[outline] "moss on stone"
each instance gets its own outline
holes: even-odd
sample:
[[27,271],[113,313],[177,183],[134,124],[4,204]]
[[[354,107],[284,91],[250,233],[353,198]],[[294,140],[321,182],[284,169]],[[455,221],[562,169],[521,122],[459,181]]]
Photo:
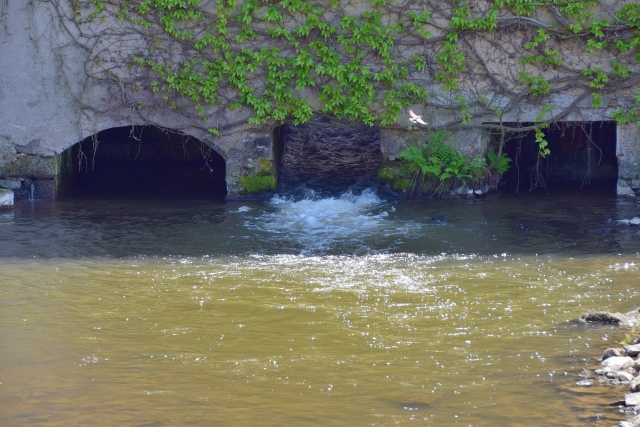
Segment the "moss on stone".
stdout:
[[391,182],[391,186],[393,190],[399,191],[403,191],[407,190],[410,186],[411,184],[411,180],[403,178],[399,179],[395,179]]
[[273,174],[273,168],[272,161],[264,157],[260,157],[257,162],[258,168],[257,172],[254,174],[239,177],[239,183],[245,193],[256,193],[264,191],[274,191],[276,187],[276,180]]
[[257,162],[258,164],[258,171],[257,175],[265,176],[270,175],[272,175],[272,169],[273,169],[271,160],[268,159],[264,157],[260,157]]
[[394,170],[393,169],[389,167],[384,167],[386,168],[381,169],[378,175],[378,177],[381,181],[386,182],[390,182],[394,180],[395,176]]
[[243,176],[239,177],[239,182],[244,191],[248,193],[255,193],[263,191],[271,191],[275,190],[276,182],[274,177],[270,175],[250,175],[248,176]]

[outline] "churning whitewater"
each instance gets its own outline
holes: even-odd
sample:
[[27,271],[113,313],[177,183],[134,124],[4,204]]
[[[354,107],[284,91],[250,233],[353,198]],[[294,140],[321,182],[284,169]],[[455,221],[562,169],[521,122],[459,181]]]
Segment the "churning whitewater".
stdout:
[[[304,198],[297,200],[291,197],[276,195],[270,201],[267,208],[263,210],[259,216],[247,221],[247,227],[264,231],[278,238],[291,241],[300,246],[300,254],[321,253],[340,247],[352,253],[389,251],[404,236],[421,232],[422,227],[418,222],[398,220],[394,214],[396,209],[393,205],[380,199],[374,190],[368,189],[357,195],[349,191],[338,196],[322,198],[312,191],[306,193]],[[389,242],[387,246],[372,248],[370,242],[379,238]]]

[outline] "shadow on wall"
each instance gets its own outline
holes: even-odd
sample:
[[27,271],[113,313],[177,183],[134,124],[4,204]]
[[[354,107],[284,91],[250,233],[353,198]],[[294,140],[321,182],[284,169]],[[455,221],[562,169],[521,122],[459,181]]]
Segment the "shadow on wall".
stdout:
[[274,131],[274,155],[278,180],[278,191],[286,193],[302,186],[325,194],[335,194],[351,189],[357,192],[369,187],[375,187],[378,183],[377,175],[383,158],[380,141],[380,128],[366,125],[342,126],[317,121],[298,126],[284,124]]
[[[615,194],[618,176],[618,167],[616,153],[616,123],[609,121],[579,123],[567,122],[554,124],[544,131],[550,152],[546,158],[538,158],[539,145],[535,142],[535,131],[509,134],[503,150],[512,161],[510,169],[502,176],[499,186],[500,190],[520,192],[536,190],[541,191],[561,191],[582,190],[603,192]],[[506,126],[517,127],[532,126],[534,123],[505,123]],[[497,145],[498,141],[495,137],[492,141],[493,145]]]
[[227,192],[225,179],[226,169],[224,158],[210,147],[195,138],[173,131],[152,126],[129,126],[105,130],[76,144],[68,149],[62,154],[59,186],[59,195],[66,197],[160,197],[183,198],[208,198],[215,199],[224,198]]

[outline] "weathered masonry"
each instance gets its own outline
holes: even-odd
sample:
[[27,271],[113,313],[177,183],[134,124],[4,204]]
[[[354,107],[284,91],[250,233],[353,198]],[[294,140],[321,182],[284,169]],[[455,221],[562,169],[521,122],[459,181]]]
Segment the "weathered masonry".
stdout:
[[0,4],[0,190],[0,199],[54,199],[69,194],[107,195],[114,188],[126,189],[128,193],[178,197],[244,198],[256,192],[294,187],[301,183],[321,189],[330,184],[342,187],[375,185],[378,167],[395,159],[407,145],[420,143],[428,130],[451,129],[454,148],[471,158],[504,143],[503,152],[518,159],[518,166],[502,177],[506,189],[529,190],[540,158],[542,134],[552,154],[542,160],[553,167],[546,183],[578,182],[577,188],[593,184],[628,196],[640,192],[640,135],[636,97],[640,76],[634,39],[640,40],[640,7],[629,1],[568,1],[566,7],[550,2],[525,7],[519,2],[397,0],[393,2],[359,0],[344,2],[264,2],[253,0],[216,3],[178,2],[172,9],[155,2],[89,2],[48,0],[36,3],[20,0]]

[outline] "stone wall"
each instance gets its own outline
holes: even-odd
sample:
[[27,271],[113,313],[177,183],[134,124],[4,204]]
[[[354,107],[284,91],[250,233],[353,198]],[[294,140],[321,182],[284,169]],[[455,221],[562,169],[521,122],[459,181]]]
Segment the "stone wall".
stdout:
[[[96,53],[87,49],[92,36],[121,28],[122,24],[117,20],[91,23],[81,35],[66,26],[55,7],[58,3],[13,0],[6,3],[6,16],[0,36],[0,153],[0,187],[14,191],[22,198],[27,194],[41,198],[55,198],[57,181],[60,176],[60,157],[65,150],[87,137],[109,128],[134,125],[153,124],[185,133],[205,142],[222,155],[226,162],[228,194],[230,198],[244,197],[238,178],[257,172],[259,158],[274,160],[273,131],[281,122],[257,126],[247,122],[253,113],[246,108],[225,112],[221,117],[220,136],[213,136],[202,123],[196,123],[179,110],[168,108],[141,111],[120,80],[87,68],[87,59]],[[423,116],[431,128],[436,128],[452,121],[451,109],[439,109],[431,105],[414,105],[404,109],[395,125],[380,130],[380,150],[383,158],[394,159],[407,144],[420,142],[424,133],[405,130],[415,124],[410,121],[409,109]],[[619,126],[617,149],[622,193],[631,194],[629,188],[640,192],[640,132],[635,125]],[[486,132],[480,129],[456,131],[453,144],[470,158],[484,153],[487,145]],[[602,120],[617,108],[623,100],[607,94],[603,101],[612,107],[603,113],[588,107],[588,100],[562,119],[569,121]],[[537,105],[525,103],[520,109],[511,113],[505,120],[515,122],[533,121],[538,111]],[[103,62],[136,49],[135,40],[111,50],[107,45],[93,46],[103,52],[100,57]],[[569,94],[553,100],[558,109],[571,105],[574,100]],[[592,60],[610,62],[610,57],[581,58],[577,50],[572,60],[588,63]],[[433,84],[432,92],[443,92],[441,87]],[[476,124],[482,124],[480,116]]]
[[640,148],[639,144],[640,138],[640,127],[634,124],[617,126],[617,140],[616,151],[618,159],[618,174],[619,178],[618,185],[618,193],[622,195],[634,195],[634,193],[640,195]]

